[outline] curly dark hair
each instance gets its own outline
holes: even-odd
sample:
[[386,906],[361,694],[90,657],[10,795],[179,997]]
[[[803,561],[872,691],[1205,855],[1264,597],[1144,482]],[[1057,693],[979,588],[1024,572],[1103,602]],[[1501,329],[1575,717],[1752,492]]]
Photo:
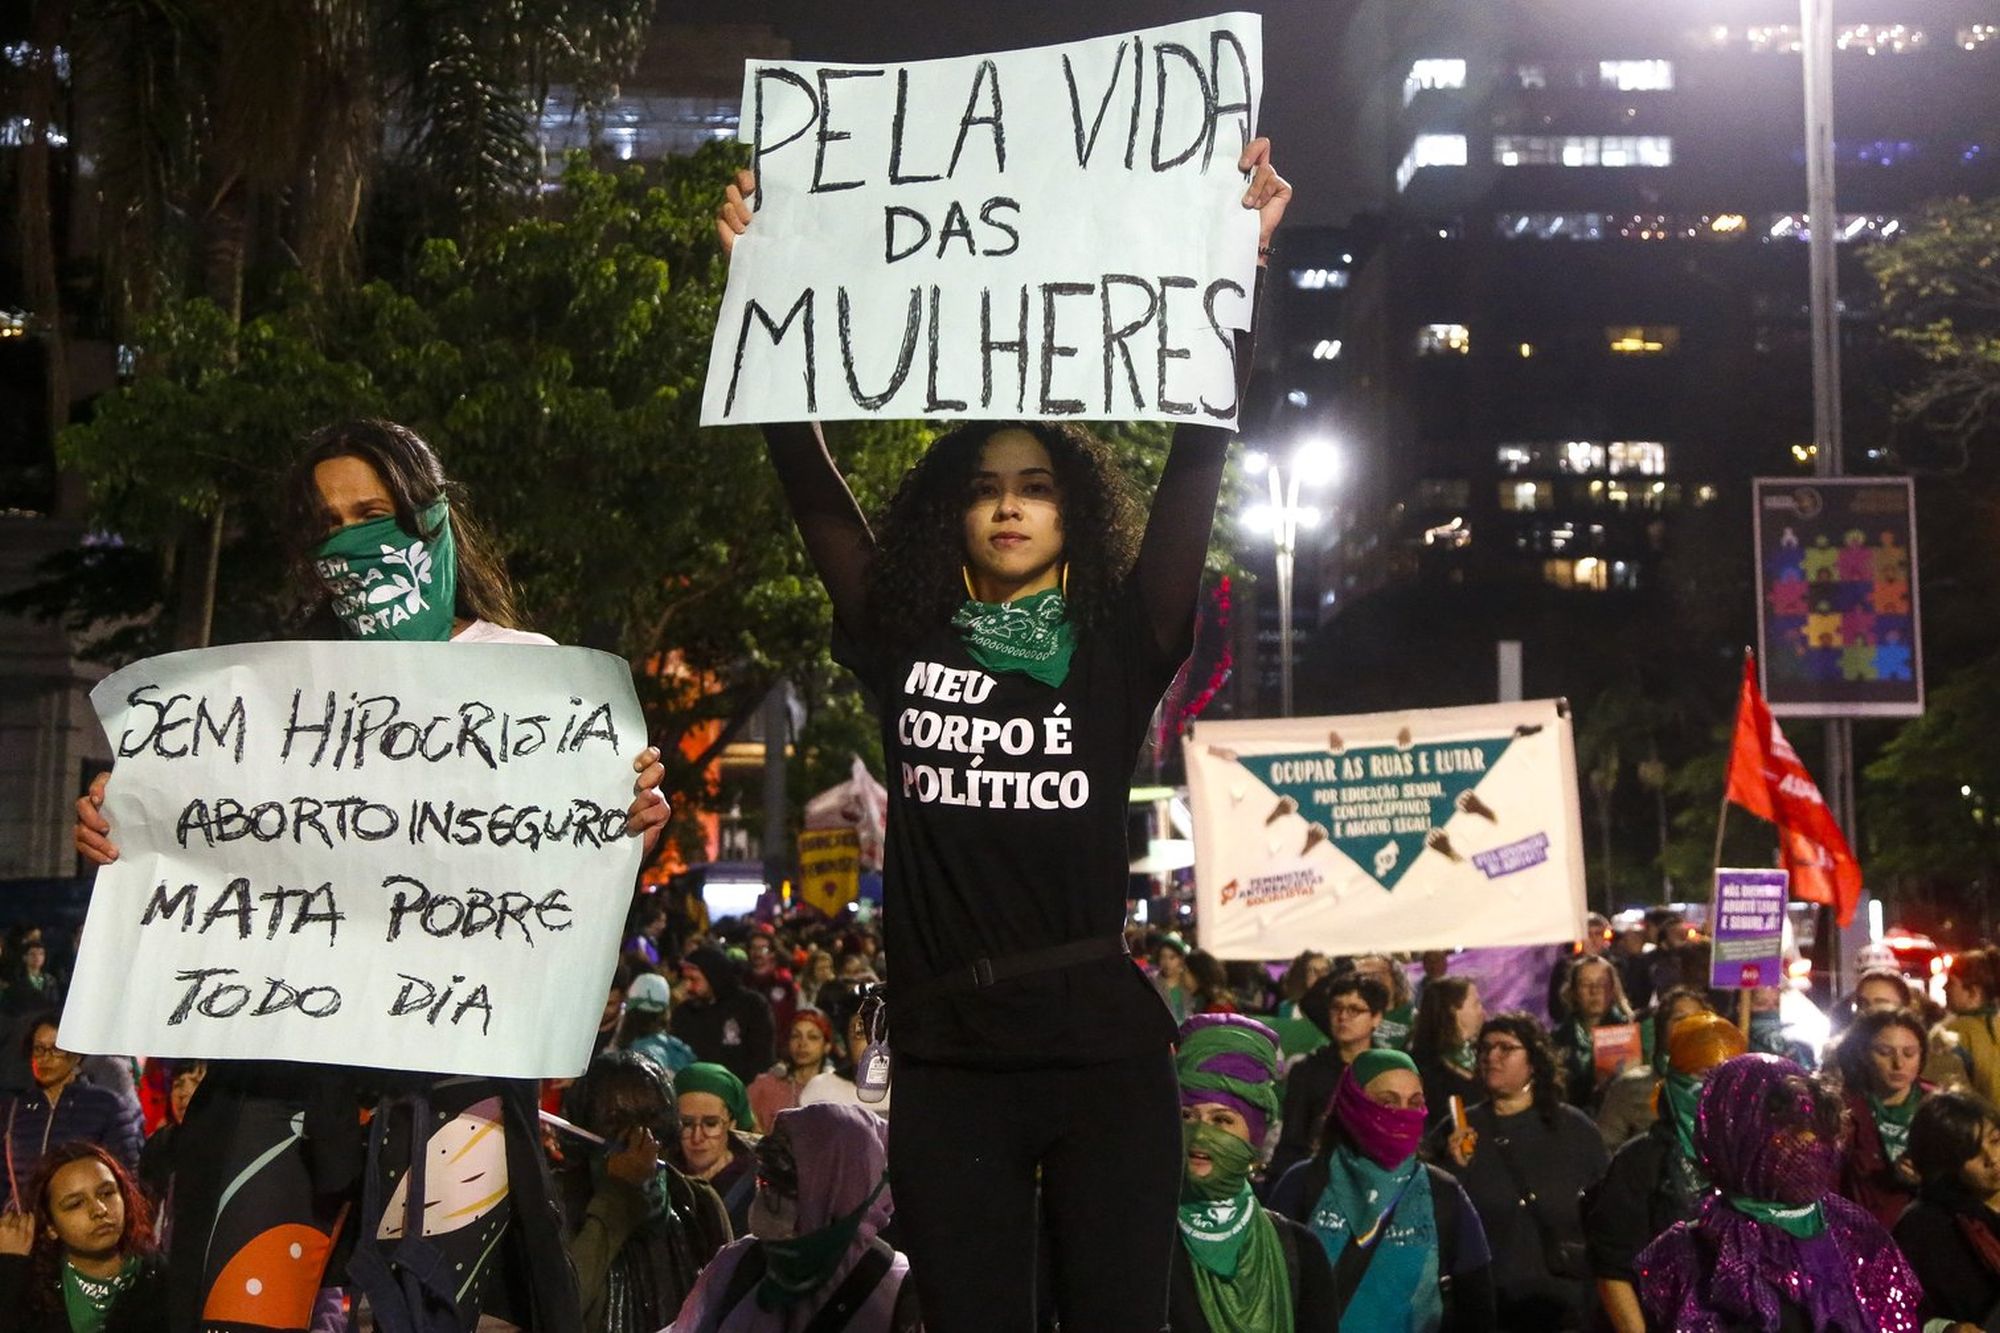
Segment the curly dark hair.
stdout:
[[1138,554],[1142,509],[1106,445],[1072,423],[1043,421],[966,422],[938,438],[916,465],[909,469],[875,525],[879,549],[870,569],[869,631],[892,652],[905,651],[949,621],[964,601],[964,516],[982,449],[993,434],[1019,428],[1032,436],[1049,452],[1059,497],[1067,571],[1065,599],[1070,621],[1081,636],[1105,625]]
[[1836,1041],[1826,1065],[1838,1073],[1840,1085],[1845,1090],[1863,1094],[1871,1089],[1870,1046],[1887,1028],[1900,1027],[1911,1033],[1917,1044],[1920,1065],[1927,1050],[1928,1032],[1921,1018],[1907,1008],[1875,1010],[1860,1014],[1852,1024]]
[[32,1308],[42,1314],[62,1317],[62,1324],[68,1325],[63,1303],[62,1269],[65,1246],[53,1237],[53,1184],[57,1174],[74,1163],[89,1161],[101,1164],[115,1183],[123,1205],[124,1228],[119,1241],[119,1251],[126,1256],[151,1257],[158,1248],[153,1222],[153,1209],[137,1181],[112,1154],[96,1143],[74,1139],[51,1147],[41,1160],[22,1199],[35,1220],[35,1237],[29,1258],[27,1290]]
[[1516,1039],[1526,1048],[1531,1068],[1531,1082],[1534,1108],[1546,1124],[1552,1125],[1564,1103],[1564,1078],[1548,1033],[1534,1017],[1525,1011],[1515,1010],[1491,1015],[1481,1029],[1477,1040],[1482,1047],[1490,1034],[1498,1032]]
[[388,420],[362,418],[329,425],[315,432],[290,467],[283,484],[283,522],[293,576],[300,593],[299,620],[312,620],[329,614],[327,590],[315,570],[313,554],[326,534],[330,521],[314,475],[319,463],[348,456],[366,462],[381,477],[394,505],[397,525],[409,534],[432,537],[422,531],[419,513],[441,497],[448,499],[457,571],[455,614],[508,627],[520,627],[514,592],[503,563],[489,535],[468,510],[460,487],[447,476],[434,450],[413,430]]

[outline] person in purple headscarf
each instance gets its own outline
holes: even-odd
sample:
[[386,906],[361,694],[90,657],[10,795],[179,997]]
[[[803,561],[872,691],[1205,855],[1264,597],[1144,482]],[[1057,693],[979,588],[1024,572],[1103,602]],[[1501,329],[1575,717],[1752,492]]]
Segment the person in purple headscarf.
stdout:
[[666,1333],[797,1333],[809,1327],[837,1327],[852,1333],[919,1333],[922,1324],[906,1258],[877,1235],[894,1211],[886,1180],[887,1157],[883,1122],[865,1107],[820,1102],[781,1111],[757,1147],[757,1191],[749,1211],[749,1235],[723,1248],[706,1268]]
[[1638,1288],[1649,1328],[1688,1333],[1801,1330],[1853,1333],[1917,1333],[1921,1291],[1909,1265],[1873,1215],[1835,1193],[1840,1166],[1841,1110],[1838,1102],[1791,1060],[1752,1053],[1723,1062],[1708,1075],[1698,1102],[1694,1140],[1701,1168],[1714,1187],[1692,1220],[1677,1223],[1638,1255]]

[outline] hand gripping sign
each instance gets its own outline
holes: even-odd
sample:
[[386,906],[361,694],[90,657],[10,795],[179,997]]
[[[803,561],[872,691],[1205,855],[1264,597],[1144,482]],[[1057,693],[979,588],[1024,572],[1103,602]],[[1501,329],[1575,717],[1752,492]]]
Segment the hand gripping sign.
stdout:
[[624,834],[633,756],[647,740],[626,664],[607,653],[549,646],[392,643],[280,643],[174,653],[124,667],[91,693],[116,760],[104,807],[121,857],[99,870],[61,1036],[79,1051],[205,1058],[260,1058],[513,1077],[575,1076],[587,1062],[641,848]]
[[1184,420],[1229,426],[1236,418],[1233,330],[1248,326],[1258,219],[1239,205],[1246,184],[1236,160],[1255,132],[1262,82],[1260,19],[1230,14],[1061,46],[884,67],[755,61],[746,66],[740,137],[753,148],[756,221],[736,245],[710,356],[703,425],[810,419],[984,417]]
[[1307,947],[1343,953],[1546,943],[1580,938],[1585,908],[1581,828],[1570,717],[1557,700],[1341,717],[1196,723],[1187,750],[1202,947],[1224,960],[1285,957]]

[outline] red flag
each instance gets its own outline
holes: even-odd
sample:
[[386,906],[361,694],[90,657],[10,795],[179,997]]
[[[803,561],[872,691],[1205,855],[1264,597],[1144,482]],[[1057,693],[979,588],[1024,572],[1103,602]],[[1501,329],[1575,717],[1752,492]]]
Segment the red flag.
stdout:
[[1746,657],[1727,781],[1727,799],[1778,826],[1783,864],[1790,874],[1794,898],[1834,906],[1841,927],[1850,924],[1863,886],[1860,867],[1818,787],[1779,728],[1758,688],[1754,656]]

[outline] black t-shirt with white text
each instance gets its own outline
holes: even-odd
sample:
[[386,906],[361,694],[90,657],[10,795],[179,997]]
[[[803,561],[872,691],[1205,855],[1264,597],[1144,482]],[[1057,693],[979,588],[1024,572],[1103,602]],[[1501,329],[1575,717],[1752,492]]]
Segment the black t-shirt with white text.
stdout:
[[[900,982],[914,985],[974,964],[1081,940],[1118,937],[1124,927],[1128,870],[1126,815],[1131,775],[1155,707],[1179,665],[1166,659],[1129,585],[1109,624],[1079,637],[1068,676],[1058,688],[1018,673],[990,673],[974,663],[954,629],[941,627],[893,662],[837,641],[836,657],[861,677],[880,707],[889,793],[885,869],[885,942]],[[982,1066],[1095,1063],[1162,1048],[1174,1039],[1172,1016],[1132,961],[1116,955],[899,1005],[891,988],[891,1044],[898,1055]]]

